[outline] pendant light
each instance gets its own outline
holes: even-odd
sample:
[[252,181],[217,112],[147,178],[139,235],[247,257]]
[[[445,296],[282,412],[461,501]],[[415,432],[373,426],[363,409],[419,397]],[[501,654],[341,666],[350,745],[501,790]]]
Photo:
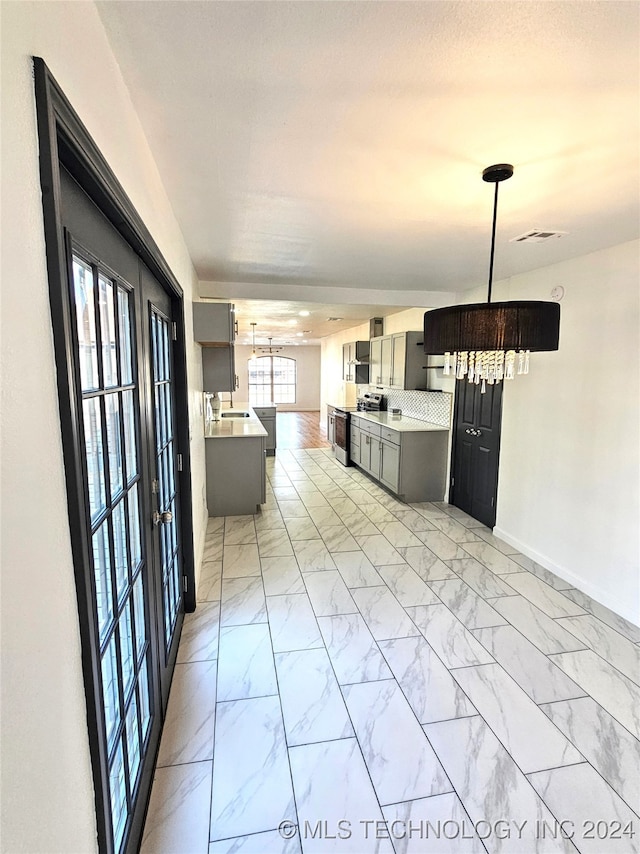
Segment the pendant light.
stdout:
[[251,322],[252,330],[252,349],[251,360],[256,360],[257,357],[255,345],[255,332],[256,322]]
[[499,183],[513,176],[513,166],[509,164],[498,164],[486,168],[482,174],[483,180],[495,184],[489,275],[487,302],[452,306],[427,312],[424,316],[424,349],[427,354],[444,355],[444,373],[481,385],[481,391],[485,393],[486,385],[514,378],[515,374],[527,374],[530,352],[558,350],[560,307],[557,302],[535,301],[513,301],[491,302]]
[[280,351],[283,348],[279,346],[273,347],[272,344],[273,337],[268,337],[269,344],[267,349],[267,347],[261,348],[261,352],[272,354]]

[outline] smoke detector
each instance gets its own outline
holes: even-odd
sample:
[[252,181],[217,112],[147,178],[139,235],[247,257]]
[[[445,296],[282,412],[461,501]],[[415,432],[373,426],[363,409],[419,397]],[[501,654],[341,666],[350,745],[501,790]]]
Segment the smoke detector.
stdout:
[[559,238],[566,235],[569,232],[561,231],[540,230],[534,229],[526,232],[516,237],[511,238],[509,242],[522,242],[539,243],[544,242],[553,238]]

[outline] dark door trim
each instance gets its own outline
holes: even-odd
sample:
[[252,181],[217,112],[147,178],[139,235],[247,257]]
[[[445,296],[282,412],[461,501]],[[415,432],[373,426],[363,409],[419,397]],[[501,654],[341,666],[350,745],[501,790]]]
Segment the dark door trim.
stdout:
[[[119,182],[42,59],[34,57],[34,68],[39,158],[49,292],[52,319],[72,551],[77,593],[89,740],[93,770],[98,837],[100,852],[111,852],[110,835],[107,830],[108,786],[100,753],[101,722],[98,718],[100,682],[94,650],[96,645],[92,596],[86,568],[89,564],[90,544],[85,523],[84,461],[80,452],[81,420],[78,405],[76,369],[73,350],[72,315],[68,293],[68,256],[61,212],[60,169],[63,165],[152,272],[171,299],[177,327],[174,355],[177,445],[182,457],[182,470],[179,474],[182,499],[180,516],[183,550],[183,572],[186,579],[185,611],[195,610],[195,590],[191,474],[183,292],[156,244]],[[128,851],[137,850],[144,816],[143,809],[137,811],[129,838]]]

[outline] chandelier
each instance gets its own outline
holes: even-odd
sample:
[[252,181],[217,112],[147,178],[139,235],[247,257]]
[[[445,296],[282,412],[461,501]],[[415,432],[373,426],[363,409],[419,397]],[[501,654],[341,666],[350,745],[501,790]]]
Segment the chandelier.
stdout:
[[491,245],[487,302],[452,306],[427,312],[424,316],[424,349],[427,354],[444,355],[444,373],[481,385],[481,393],[486,392],[486,385],[513,378],[517,374],[527,374],[529,369],[529,356],[531,352],[558,350],[560,307],[558,303],[542,301],[513,301],[491,302],[499,183],[513,176],[513,165],[499,164],[486,168],[482,174],[483,180],[495,184]]

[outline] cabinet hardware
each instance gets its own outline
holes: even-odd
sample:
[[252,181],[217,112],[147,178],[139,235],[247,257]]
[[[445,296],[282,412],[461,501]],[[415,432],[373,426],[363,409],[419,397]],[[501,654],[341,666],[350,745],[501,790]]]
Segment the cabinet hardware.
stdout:
[[183,470],[183,456],[180,452],[179,454],[178,452],[176,461],[177,463],[177,470],[180,472],[184,471]]

